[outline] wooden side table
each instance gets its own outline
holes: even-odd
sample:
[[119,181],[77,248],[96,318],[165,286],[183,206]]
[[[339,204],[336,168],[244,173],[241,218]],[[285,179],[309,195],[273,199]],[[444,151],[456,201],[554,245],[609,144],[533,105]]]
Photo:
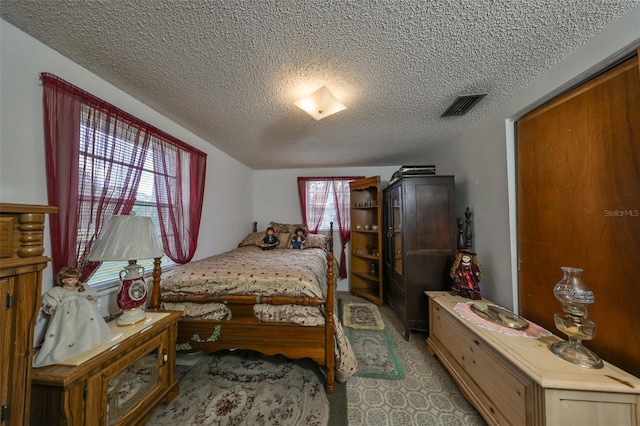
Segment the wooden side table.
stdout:
[[175,373],[175,348],[177,332],[177,323],[181,315],[179,311],[148,311],[146,321],[125,327],[118,327],[113,320],[109,324],[112,334],[112,340],[77,357],[64,361],[65,365],[60,364],[33,369],[32,388],[31,425],[123,425],[144,424],[158,405],[172,400],[179,393],[179,385]]
[[562,339],[542,329],[546,336],[535,338],[507,334],[499,330],[493,330],[480,326],[480,322],[462,316],[456,309],[456,305],[470,300],[444,292],[425,292],[429,298],[430,330],[427,346],[430,352],[435,354],[450,373],[464,394],[489,424],[538,425],[556,426],[609,424],[619,426],[636,426],[640,415],[640,379],[606,362],[602,369],[591,369],[579,367],[556,356],[549,349],[549,345]]

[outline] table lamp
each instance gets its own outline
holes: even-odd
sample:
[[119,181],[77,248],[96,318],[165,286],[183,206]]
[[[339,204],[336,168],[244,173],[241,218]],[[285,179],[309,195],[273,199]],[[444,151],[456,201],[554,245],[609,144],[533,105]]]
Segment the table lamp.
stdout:
[[87,258],[90,261],[128,261],[128,265],[121,270],[119,274],[120,284],[117,296],[117,303],[123,314],[116,320],[116,325],[123,326],[135,324],[145,319],[146,315],[142,308],[147,298],[148,290],[144,278],[144,267],[136,263],[138,259],[159,258],[163,256],[162,247],[156,235],[151,219],[148,217],[132,215],[112,216],[107,224],[96,240]]

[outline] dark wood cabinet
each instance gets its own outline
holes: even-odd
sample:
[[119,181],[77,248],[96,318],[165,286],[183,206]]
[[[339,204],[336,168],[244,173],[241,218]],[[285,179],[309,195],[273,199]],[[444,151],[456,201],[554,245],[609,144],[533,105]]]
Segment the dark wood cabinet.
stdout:
[[428,301],[424,291],[445,290],[450,288],[449,272],[456,251],[455,184],[453,176],[431,176],[406,176],[393,183],[383,191],[383,217],[384,235],[383,258],[385,297],[387,302],[398,315],[404,327],[405,340],[409,339],[410,330],[429,331]]

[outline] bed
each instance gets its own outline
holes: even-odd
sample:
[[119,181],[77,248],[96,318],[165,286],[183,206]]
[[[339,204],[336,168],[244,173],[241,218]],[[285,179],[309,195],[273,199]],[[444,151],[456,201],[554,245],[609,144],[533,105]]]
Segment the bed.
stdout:
[[259,243],[265,232],[258,232],[254,221],[252,233],[244,239],[236,249],[180,266],[164,273],[160,269],[159,259],[154,263],[153,284],[148,309],[183,310],[183,315],[178,325],[177,350],[214,352],[219,350],[248,349],[268,355],[280,354],[291,359],[310,358],[326,371],[326,393],[333,393],[335,380],[343,382],[357,370],[357,362],[337,315],[335,292],[335,263],[332,252],[333,224],[328,235],[308,235],[303,250],[288,248],[291,236],[300,225],[271,222],[281,242],[275,250],[262,250]]

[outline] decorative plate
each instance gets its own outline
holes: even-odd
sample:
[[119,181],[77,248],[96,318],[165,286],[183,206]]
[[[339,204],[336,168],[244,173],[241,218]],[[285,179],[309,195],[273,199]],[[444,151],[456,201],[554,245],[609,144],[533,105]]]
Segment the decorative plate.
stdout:
[[472,311],[481,317],[502,326],[518,330],[523,330],[528,328],[529,324],[525,319],[501,307],[494,305],[488,305],[482,302],[473,302],[471,306]]

